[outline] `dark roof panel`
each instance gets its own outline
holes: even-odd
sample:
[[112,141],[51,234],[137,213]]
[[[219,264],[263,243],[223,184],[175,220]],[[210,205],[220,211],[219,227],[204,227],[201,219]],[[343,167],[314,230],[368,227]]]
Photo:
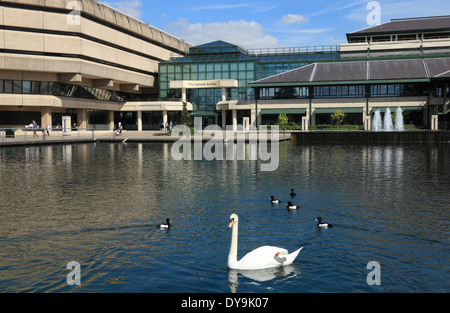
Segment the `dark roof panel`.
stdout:
[[426,59],[425,61],[426,63],[431,77],[449,77],[450,65],[450,58],[438,58],[434,59]]
[[399,79],[404,79],[427,78],[428,76],[422,59],[408,59],[406,60],[395,60],[373,61],[370,62],[370,66],[369,79],[372,80]]
[[379,33],[394,33],[407,32],[428,31],[450,29],[450,16],[439,16],[437,17],[411,18],[412,19],[394,19],[389,22],[347,34],[349,36],[353,35],[357,35]]
[[345,81],[362,80],[366,80],[367,70],[367,61],[357,61],[353,62],[342,62],[322,63],[318,63],[313,79],[318,82],[325,81]]
[[427,59],[408,59],[386,60],[355,61],[320,63],[315,63],[287,72],[253,82],[254,85],[263,84],[272,84],[276,85],[285,83],[290,84],[294,83],[311,84],[325,82],[334,82],[338,83],[343,82],[360,82],[400,80],[411,80],[422,79],[427,80],[433,78],[446,77],[450,77],[450,57],[445,58]]

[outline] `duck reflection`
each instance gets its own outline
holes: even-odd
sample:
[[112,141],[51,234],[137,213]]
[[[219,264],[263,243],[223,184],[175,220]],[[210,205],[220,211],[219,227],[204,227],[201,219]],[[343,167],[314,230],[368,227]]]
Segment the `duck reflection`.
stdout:
[[299,270],[296,269],[294,265],[290,265],[281,267],[270,268],[259,270],[242,270],[228,269],[228,277],[230,284],[229,283],[231,293],[236,293],[239,285],[238,278],[238,274],[243,276],[256,282],[264,282],[276,279],[288,280],[301,274]]

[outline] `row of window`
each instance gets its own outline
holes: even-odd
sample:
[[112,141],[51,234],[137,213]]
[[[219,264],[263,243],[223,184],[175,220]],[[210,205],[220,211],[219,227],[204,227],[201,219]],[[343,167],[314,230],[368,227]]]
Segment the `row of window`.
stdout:
[[199,80],[222,79],[229,79],[248,80],[249,82],[281,73],[306,65],[308,63],[267,63],[259,65],[252,62],[219,62],[215,63],[183,64],[161,64],[159,73],[161,82],[168,82],[172,80]]
[[259,88],[259,95],[260,99],[299,99],[312,97],[313,98],[360,98],[368,96],[371,97],[396,97],[419,96],[426,96],[428,91],[426,86],[421,84],[377,84],[368,86],[364,85],[347,85],[325,86],[303,87],[279,87]]
[[372,41],[370,42],[396,41],[415,40],[426,39],[450,38],[450,32],[445,32],[427,33],[401,34],[370,36],[357,36],[349,38],[349,43],[356,43]]
[[11,80],[0,80],[0,93],[13,94],[23,94],[46,95],[50,95],[66,97],[70,97],[96,100],[120,102],[132,100],[140,101],[147,96],[145,95],[137,95],[103,89],[93,87],[73,85],[56,82],[33,81]]

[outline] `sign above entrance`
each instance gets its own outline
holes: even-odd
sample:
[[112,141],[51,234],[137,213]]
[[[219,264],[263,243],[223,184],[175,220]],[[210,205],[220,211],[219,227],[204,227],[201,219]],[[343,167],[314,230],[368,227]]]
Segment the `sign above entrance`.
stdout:
[[238,88],[238,81],[234,79],[223,79],[221,80],[190,80],[174,81],[170,81],[170,89],[192,89],[215,88]]

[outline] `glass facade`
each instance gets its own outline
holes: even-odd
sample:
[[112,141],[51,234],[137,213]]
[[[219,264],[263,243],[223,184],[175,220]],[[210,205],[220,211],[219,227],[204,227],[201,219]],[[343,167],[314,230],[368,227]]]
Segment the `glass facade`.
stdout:
[[58,82],[38,81],[6,80],[0,80],[0,93],[13,94],[24,94],[47,95],[97,100],[102,101],[122,102],[129,101],[141,101],[153,97],[150,95],[143,95],[127,93],[115,91],[92,87],[67,84]]
[[[289,53],[267,53],[259,51],[248,51],[237,46],[221,41],[215,42],[191,48],[188,55],[168,62],[162,62],[159,66],[159,100],[181,100],[181,89],[170,89],[170,81],[179,80],[207,80],[234,79],[238,80],[238,88],[227,88],[226,95],[228,100],[255,100],[255,90],[248,85],[253,81],[281,73],[324,59],[338,59],[340,54],[336,51],[332,53],[325,53],[318,48],[317,53],[297,51]],[[192,89],[187,91],[187,101],[194,104],[194,111],[215,111],[217,102],[221,101],[221,89]],[[297,94],[302,98],[305,94],[305,90],[296,90]]]
[[[232,88],[228,91],[229,99],[236,100],[249,100],[254,99],[254,92],[252,88],[247,85],[257,79],[256,71],[257,67],[255,61],[221,61],[223,62],[216,61],[213,63],[208,62],[183,64],[182,62],[168,63],[162,63],[159,67],[159,92],[160,100],[174,100],[181,99],[181,89],[170,89],[170,81],[179,80],[208,80],[231,79],[236,79],[240,82],[238,88]],[[191,89],[187,96],[187,100],[195,105],[200,106],[199,110],[215,110],[215,106],[221,98],[221,89],[206,89]]]
[[[376,97],[400,97],[423,96],[428,96],[428,84],[418,83],[412,83],[408,84],[404,83],[399,83],[397,84],[383,84],[361,85],[330,85],[307,87],[308,86],[290,87],[267,87],[259,88],[259,96],[261,100],[280,99],[304,99],[310,97],[316,99],[339,98],[353,98]],[[435,94],[441,94],[441,89],[436,88]]]

